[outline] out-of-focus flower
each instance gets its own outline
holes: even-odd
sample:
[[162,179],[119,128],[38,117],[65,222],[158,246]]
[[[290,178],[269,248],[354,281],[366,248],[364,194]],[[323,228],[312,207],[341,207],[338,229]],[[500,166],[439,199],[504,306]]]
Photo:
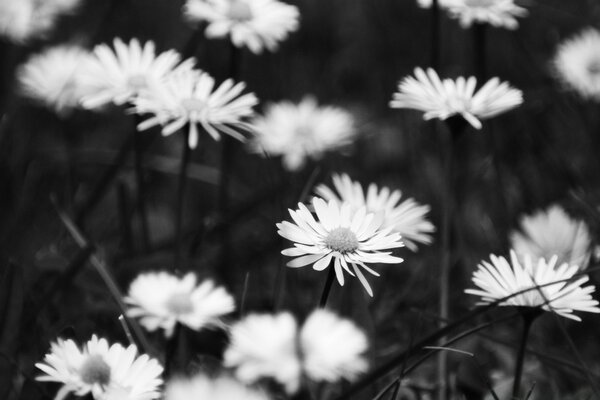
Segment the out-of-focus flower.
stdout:
[[140,95],[154,92],[163,82],[167,76],[175,71],[186,70],[192,70],[195,60],[189,59],[181,62],[181,57],[174,49],[155,55],[155,42],[149,41],[142,46],[137,39],[133,39],[127,44],[117,37],[113,42],[114,49],[106,44],[97,45],[93,50],[95,57],[84,75],[86,84],[90,86],[93,93],[83,99],[83,105],[87,108],[93,109],[112,102],[118,106],[132,101]]
[[313,97],[306,97],[298,104],[285,101],[267,106],[264,116],[257,117],[252,123],[255,127],[256,135],[252,145],[254,150],[270,156],[283,156],[283,166],[289,170],[297,170],[304,165],[306,158],[320,159],[325,152],[336,149],[349,144],[353,141],[357,133],[353,116],[344,109],[333,106],[319,106]]
[[537,212],[530,216],[523,216],[520,221],[520,231],[513,231],[510,236],[511,245],[520,258],[528,254],[535,258],[544,258],[549,259],[554,256],[558,257],[558,264],[566,263],[578,266],[582,269],[586,268],[589,262],[592,248],[590,232],[584,222],[572,219],[559,205],[552,205],[545,210]]
[[165,391],[165,400],[265,400],[269,400],[270,396],[264,391],[248,387],[234,379],[223,375],[213,378],[203,374],[199,374],[186,379],[182,378],[175,378],[169,382]]
[[5,36],[16,42],[22,42],[32,38],[37,38],[44,37],[54,26],[57,20],[61,15],[73,12],[79,4],[81,0],[2,0],[0,3],[0,35]]
[[350,203],[354,210],[365,206],[368,213],[383,214],[383,228],[392,227],[394,232],[398,232],[406,246],[413,251],[417,251],[417,243],[430,244],[432,240],[430,234],[435,231],[435,226],[425,218],[430,209],[428,205],[419,205],[412,197],[400,202],[403,194],[398,190],[391,191],[386,187],[379,188],[373,183],[369,184],[366,195],[360,182],[352,181],[347,174],[334,174],[332,178],[335,191],[323,184],[318,185],[314,190],[317,195],[327,201],[333,200],[343,203]]
[[399,83],[398,92],[393,94],[393,99],[390,103],[391,108],[408,108],[423,111],[425,120],[436,118],[443,120],[455,115],[461,116],[476,129],[481,129],[482,125],[479,119],[486,119],[503,113],[520,105],[523,101],[522,92],[497,78],[492,78],[475,93],[476,77],[465,78],[460,76],[457,80],[447,79],[441,80],[436,72],[429,67],[426,72],[420,68],[414,70],[415,77],[410,76],[406,77]]
[[167,337],[172,335],[177,322],[196,330],[221,325],[220,318],[235,310],[235,302],[231,295],[222,287],[216,287],[212,281],[208,280],[197,285],[196,276],[191,272],[181,278],[172,275],[166,272],[140,274],[131,284],[128,295],[124,300],[131,306],[127,312],[128,316],[138,318],[143,326],[150,331],[154,331],[160,328],[164,330]]
[[252,383],[263,377],[270,377],[283,385],[287,392],[291,394],[298,391],[303,375],[314,381],[334,382],[343,379],[352,380],[367,369],[368,365],[363,355],[369,345],[365,335],[353,322],[341,318],[329,311],[321,309],[313,312],[299,331],[294,317],[288,313],[269,315],[251,314],[233,326],[231,330],[231,343],[224,355],[224,365],[235,368],[236,377],[245,382]]
[[598,301],[594,300],[591,295],[595,290],[595,286],[581,286],[590,279],[586,276],[573,278],[579,271],[578,266],[571,266],[566,263],[557,266],[557,256],[552,257],[548,262],[542,258],[532,258],[527,254],[521,263],[515,253],[511,251],[510,263],[503,257],[491,256],[491,263],[483,261],[473,275],[472,281],[479,288],[464,290],[469,294],[481,296],[481,304],[491,303],[529,288],[533,289],[514,296],[499,304],[504,306],[539,307],[546,311],[555,312],[564,317],[578,321],[582,320],[572,312],[581,311],[599,313]]
[[16,70],[21,93],[27,97],[41,103],[60,114],[65,113],[80,106],[81,99],[90,92],[88,87],[82,83],[81,74],[90,63],[91,57],[89,52],[77,46],[69,46],[64,45],[50,48],[32,56]]
[[583,97],[596,100],[600,100],[600,31],[592,28],[589,28],[575,36],[562,42],[559,46],[553,61],[553,64],[559,78],[566,86],[574,90]]
[[110,400],[116,398],[123,400],[152,400],[160,397],[161,374],[163,369],[157,360],[153,359],[146,355],[137,356],[137,348],[133,344],[126,348],[119,344],[110,345],[106,339],[99,338],[94,335],[81,350],[73,340],[60,340],[51,344],[51,351],[45,357],[43,363],[37,363],[36,367],[45,373],[36,380],[58,382],[64,384],[54,399],[62,400],[72,393],[78,396],[84,396],[91,393],[96,400]]
[[144,130],[157,125],[163,125],[162,133],[166,136],[172,134],[185,126],[189,124],[189,136],[188,145],[192,148],[196,147],[199,139],[198,124],[217,141],[222,133],[227,134],[239,140],[244,140],[244,136],[237,130],[252,131],[252,126],[243,120],[254,115],[253,107],[259,102],[254,93],[241,94],[246,85],[243,81],[236,84],[229,78],[215,89],[215,80],[207,73],[195,70],[181,70],[171,74],[159,88],[134,99],[135,111],[140,114],[154,114],[138,125],[138,129]]
[[209,22],[205,32],[207,38],[218,38],[230,35],[231,40],[236,47],[246,47],[255,54],[261,53],[265,47],[270,51],[275,51],[278,47],[279,43],[287,38],[288,34],[298,29],[299,13],[297,7],[275,0],[187,0],[184,11],[190,20]]
[[355,210],[350,203],[339,203],[334,200],[327,202],[319,198],[313,198],[312,204],[319,220],[316,220],[304,204],[298,203],[299,210],[288,210],[294,223],[286,221],[276,224],[279,234],[294,243],[294,247],[283,250],[282,254],[295,258],[287,263],[288,267],[297,268],[312,264],[315,271],[323,271],[332,264],[339,284],[344,285],[344,270],[351,275],[357,277],[369,295],[373,296],[372,290],[360,268],[376,276],[380,275],[366,264],[379,263],[397,264],[403,262],[402,258],[396,257],[384,251],[404,246],[399,233],[392,233],[392,227],[382,228],[383,222],[382,216],[367,212],[366,207],[362,206]]
[[517,17],[524,17],[528,15],[528,10],[515,4],[514,0],[446,0],[444,6],[448,11],[450,17],[458,19],[460,24],[463,28],[467,28],[476,23],[489,24],[496,27],[505,28],[513,30],[518,28],[518,24]]
[[[423,8],[428,8],[432,7],[433,4],[433,0],[417,0],[418,5]],[[438,0],[438,3],[439,7],[444,7],[448,4],[449,4],[454,0]]]

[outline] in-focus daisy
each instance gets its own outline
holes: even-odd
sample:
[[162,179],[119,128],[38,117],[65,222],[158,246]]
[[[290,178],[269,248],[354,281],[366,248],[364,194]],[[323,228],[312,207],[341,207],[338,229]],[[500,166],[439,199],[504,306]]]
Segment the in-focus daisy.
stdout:
[[205,21],[209,23],[204,34],[209,38],[218,38],[230,35],[231,40],[236,47],[246,47],[255,54],[261,53],[265,47],[270,51],[275,51],[278,47],[279,43],[287,38],[288,34],[298,29],[299,13],[297,7],[275,0],[187,0],[184,11],[191,21]]
[[588,28],[579,34],[571,38],[566,40],[559,45],[555,56],[553,62],[554,67],[559,78],[566,86],[574,90],[583,97],[596,100],[600,100],[600,31],[592,28]]
[[251,131],[252,127],[242,119],[253,116],[253,107],[259,102],[254,93],[241,94],[246,85],[242,82],[236,83],[231,79],[225,81],[215,89],[215,80],[207,73],[195,70],[181,70],[170,74],[168,78],[158,89],[134,99],[135,111],[140,114],[154,114],[138,125],[138,129],[144,130],[157,125],[163,125],[162,133],[166,136],[172,134],[185,126],[189,124],[189,146],[194,149],[197,145],[199,137],[198,124],[217,141],[222,133],[227,134],[239,140],[244,140],[244,136],[237,130]]
[[475,23],[489,24],[496,27],[506,28],[513,30],[518,28],[518,24],[517,17],[524,17],[528,15],[528,10],[515,4],[514,0],[448,0],[444,2],[444,6],[448,11],[450,17],[458,19],[461,26],[465,28],[469,27]]
[[[572,312],[581,311],[599,313],[598,301],[594,300],[591,295],[595,290],[593,285],[582,287],[582,285],[590,279],[586,276],[572,277],[579,272],[578,266],[571,266],[566,263],[557,265],[557,256],[552,257],[548,262],[542,258],[532,258],[528,255],[523,258],[523,262],[519,261],[515,253],[511,250],[510,262],[503,257],[491,256],[491,263],[483,261],[473,275],[472,281],[479,288],[464,290],[469,294],[481,296],[481,304],[490,303],[529,288],[533,289],[512,297],[499,304],[503,306],[540,307],[546,311],[555,312],[564,317],[578,321],[582,320]],[[562,280],[558,283],[545,286],[539,286]]]
[[256,134],[253,144],[253,150],[271,156],[282,156],[285,168],[289,170],[297,170],[303,166],[307,158],[320,159],[326,151],[338,149],[351,143],[355,139],[357,133],[353,116],[347,111],[342,108],[334,106],[319,106],[313,97],[306,97],[298,104],[286,101],[270,105],[266,108],[264,116],[257,117],[253,122]]
[[169,382],[165,391],[165,400],[200,400],[204,399],[211,400],[269,400],[270,396],[264,391],[249,387],[232,378],[225,375],[212,378],[203,374],[199,374],[188,378],[175,378]]
[[175,50],[169,50],[156,55],[154,42],[148,41],[142,46],[138,39],[133,39],[127,44],[118,38],[113,41],[113,48],[106,44],[101,44],[95,47],[93,51],[95,56],[94,62],[90,64],[84,76],[87,84],[95,91],[83,100],[83,105],[87,108],[96,108],[111,102],[121,105],[131,101],[143,93],[151,92],[161,85],[166,76],[176,70],[191,70],[194,64],[193,58],[180,63],[181,57]]
[[138,318],[143,326],[151,332],[162,328],[168,338],[172,335],[177,321],[193,330],[198,330],[208,327],[219,326],[221,317],[235,310],[234,298],[223,288],[215,286],[209,279],[198,284],[194,273],[189,273],[180,278],[165,272],[140,274],[131,284],[125,301],[131,306],[127,312],[128,316]]
[[393,99],[390,103],[391,108],[408,108],[423,111],[425,120],[436,118],[443,120],[455,115],[461,116],[476,129],[481,129],[482,125],[479,119],[486,119],[503,113],[520,105],[523,101],[522,92],[497,78],[492,78],[475,93],[476,77],[465,78],[460,76],[457,80],[447,79],[441,80],[436,72],[430,68],[425,71],[417,67],[414,72],[415,77],[410,76],[406,77],[399,83],[398,92],[393,94]]
[[287,392],[291,394],[298,391],[303,377],[316,381],[335,382],[342,379],[352,380],[367,370],[368,365],[363,355],[369,346],[366,336],[353,322],[341,318],[326,309],[319,309],[310,314],[300,330],[293,315],[286,312],[273,315],[263,314],[251,314],[231,327],[231,342],[224,355],[224,364],[235,369],[236,377],[245,382],[252,383],[264,377],[269,377],[282,384]]
[[334,174],[332,178],[335,191],[323,184],[318,185],[314,190],[317,195],[327,201],[333,200],[351,204],[354,210],[364,206],[368,213],[383,214],[383,228],[392,227],[394,232],[398,232],[406,246],[413,251],[417,251],[417,243],[430,244],[432,239],[430,234],[435,231],[434,225],[425,218],[430,209],[428,205],[419,205],[412,197],[400,202],[403,194],[398,190],[391,191],[386,187],[379,188],[373,183],[369,184],[366,195],[360,182],[352,181],[347,174]]
[[512,247],[519,257],[529,254],[535,258],[544,258],[549,259],[554,256],[558,257],[558,264],[566,263],[578,266],[582,269],[586,268],[590,259],[592,248],[590,231],[584,222],[573,219],[559,205],[552,205],[545,210],[539,211],[529,216],[522,216],[520,222],[520,230],[511,233],[510,238]]
[[339,284],[344,285],[344,271],[358,278],[370,296],[374,296],[372,290],[361,269],[362,268],[374,276],[380,275],[366,264],[383,263],[394,264],[401,263],[403,259],[391,255],[387,250],[404,246],[399,233],[392,233],[392,227],[382,228],[383,222],[382,216],[367,212],[366,206],[354,210],[351,203],[340,203],[334,200],[327,202],[319,198],[313,198],[312,204],[318,219],[316,220],[304,204],[299,203],[298,210],[288,210],[294,222],[284,221],[277,224],[278,234],[293,242],[294,247],[283,250],[282,254],[295,258],[287,263],[288,267],[297,268],[312,264],[315,271],[323,271],[332,264]]
[[80,106],[81,99],[90,92],[88,87],[82,83],[81,74],[92,58],[89,52],[79,47],[65,45],[53,47],[32,56],[22,65],[17,69],[17,77],[21,93],[26,96],[43,104],[61,114]]
[[[72,339],[60,340],[51,344],[51,351],[45,357],[43,363],[37,363],[36,367],[45,373],[36,380],[58,382],[64,384],[54,399],[59,400],[66,398],[70,392],[80,397],[91,393],[96,400],[105,400],[117,398],[123,400],[152,400],[160,397],[159,387],[162,383],[161,374],[163,369],[157,360],[153,359],[146,355],[137,356],[137,346],[131,345],[126,348],[119,344],[109,345],[107,340],[94,335],[81,350]],[[118,394],[118,398],[109,396]]]

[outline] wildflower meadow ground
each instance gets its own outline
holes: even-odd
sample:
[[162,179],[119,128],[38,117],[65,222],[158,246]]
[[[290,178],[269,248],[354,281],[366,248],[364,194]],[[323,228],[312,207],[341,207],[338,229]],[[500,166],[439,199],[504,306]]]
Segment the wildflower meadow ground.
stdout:
[[0,399],[13,400],[493,400],[600,400],[600,305],[596,289],[600,276],[600,2],[585,0],[0,0]]

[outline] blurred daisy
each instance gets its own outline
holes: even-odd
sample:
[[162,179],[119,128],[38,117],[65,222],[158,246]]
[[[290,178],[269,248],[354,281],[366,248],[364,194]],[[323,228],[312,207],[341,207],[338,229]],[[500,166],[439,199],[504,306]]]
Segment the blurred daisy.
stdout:
[[275,51],[278,47],[279,42],[285,40],[289,33],[298,29],[299,13],[297,7],[274,0],[187,0],[184,11],[191,21],[205,21],[209,23],[204,34],[209,38],[218,38],[230,35],[231,40],[236,47],[246,47],[252,52],[259,55],[265,47],[270,51]]
[[81,79],[81,73],[90,62],[91,56],[89,52],[79,47],[66,45],[53,47],[32,56],[22,65],[17,70],[17,77],[21,94],[41,103],[60,114],[65,113],[80,106],[81,99],[89,93],[87,86],[83,85]]
[[[566,263],[557,266],[557,256],[552,257],[548,262],[542,258],[531,258],[528,254],[521,263],[515,253],[511,251],[510,263],[503,257],[491,256],[491,263],[483,261],[473,275],[472,281],[479,288],[464,290],[469,294],[481,296],[481,304],[490,303],[529,288],[533,289],[512,297],[499,304],[503,306],[540,307],[546,311],[552,311],[564,317],[578,321],[582,320],[577,316],[572,314],[573,311],[581,311],[599,313],[598,301],[594,300],[591,295],[595,290],[594,286],[581,286],[590,279],[586,275],[571,279],[579,270],[577,266],[571,266]],[[561,282],[536,288],[537,285],[542,285],[566,280],[570,282]]]
[[468,28],[475,23],[489,24],[496,27],[505,28],[513,30],[518,28],[518,24],[517,17],[524,17],[528,15],[528,10],[515,4],[513,0],[446,0],[444,5],[451,17],[459,20],[460,25],[464,28]]
[[217,287],[210,279],[197,285],[196,276],[191,272],[180,278],[165,272],[140,274],[131,284],[128,295],[125,300],[130,306],[128,316],[140,319],[140,323],[149,331],[163,329],[167,337],[172,336],[177,322],[197,331],[204,328],[221,325],[220,318],[225,315],[235,310],[234,298],[223,288]]
[[281,383],[289,394],[297,392],[304,377],[316,382],[322,381],[333,382],[343,379],[352,380],[367,370],[368,365],[363,355],[369,345],[365,335],[353,322],[341,318],[328,310],[320,309],[311,313],[300,330],[292,315],[286,312],[273,315],[252,314],[235,324],[231,330],[231,342],[224,355],[224,365],[235,368],[235,376],[244,382],[252,383],[263,377],[270,377]]
[[522,91],[512,88],[507,82],[502,82],[497,78],[492,78],[475,93],[476,77],[470,77],[466,79],[460,76],[457,80],[445,79],[441,81],[434,69],[428,68],[426,72],[420,68],[414,70],[415,77],[406,77],[399,83],[398,92],[393,94],[393,99],[390,103],[391,108],[408,108],[423,111],[425,120],[436,118],[443,120],[455,115],[460,115],[476,129],[481,129],[482,125],[479,119],[486,119],[503,113],[520,105],[523,101]]
[[159,387],[162,383],[161,374],[164,368],[155,360],[146,355],[137,356],[137,349],[133,344],[126,348],[118,344],[109,345],[107,341],[94,335],[81,350],[74,341],[58,339],[56,343],[51,343],[51,351],[45,357],[43,363],[37,363],[36,367],[45,373],[36,380],[58,382],[64,384],[56,395],[55,400],[62,400],[72,393],[78,396],[84,396],[91,393],[96,400],[107,400],[115,398],[108,396],[118,394],[118,398],[124,400],[152,400],[160,397]]
[[300,103],[296,104],[286,101],[268,106],[264,115],[256,118],[253,122],[255,127],[256,135],[252,144],[254,151],[273,156],[283,156],[283,166],[289,170],[297,170],[304,165],[306,158],[320,159],[326,151],[337,149],[351,143],[356,135],[356,130],[353,116],[344,109],[333,106],[325,106],[319,107],[315,99],[311,97],[305,97]]
[[244,140],[244,136],[235,129],[251,131],[253,127],[242,120],[253,115],[253,107],[259,102],[254,93],[241,94],[246,85],[242,81],[236,84],[229,78],[215,89],[215,80],[207,73],[195,70],[181,70],[169,75],[168,79],[158,89],[134,99],[135,111],[140,114],[148,113],[153,115],[138,125],[138,129],[145,130],[157,125],[163,125],[162,133],[166,136],[172,134],[185,126],[189,124],[189,147],[196,148],[199,139],[198,124],[217,141],[222,133],[227,134],[239,140]]
[[149,40],[142,46],[137,39],[133,39],[127,44],[118,38],[113,41],[113,48],[106,44],[100,44],[94,48],[95,61],[88,68],[85,75],[86,82],[95,92],[84,98],[83,105],[87,108],[96,108],[111,102],[121,105],[131,101],[141,94],[154,91],[164,80],[167,75],[177,70],[191,70],[194,64],[194,59],[188,59],[181,63],[181,56],[175,50],[169,50],[158,55],[155,54],[155,43]]
[[565,85],[573,89],[583,97],[596,100],[600,100],[600,31],[592,28],[588,28],[579,34],[565,41],[559,45],[553,63],[558,76]]
[[325,270],[332,263],[339,285],[344,285],[344,270],[351,275],[357,277],[369,295],[373,296],[372,289],[363,274],[361,268],[373,275],[380,275],[366,264],[377,263],[397,264],[403,262],[402,258],[392,256],[390,252],[383,251],[404,246],[399,233],[392,233],[392,227],[384,228],[382,215],[367,213],[366,207],[362,206],[355,210],[350,203],[339,203],[333,199],[327,202],[319,198],[313,198],[312,204],[319,220],[316,220],[304,204],[300,203],[297,211],[289,210],[294,223],[286,221],[276,224],[279,234],[294,243],[294,247],[283,250],[282,254],[295,258],[287,263],[288,267],[297,268],[312,264],[315,271]]
[[186,379],[180,378],[175,378],[169,382],[165,391],[165,400],[191,400],[195,399],[226,400],[269,400],[270,396],[264,391],[248,387],[234,379],[226,376],[220,376],[213,378],[203,374],[199,374]]
[[513,231],[510,236],[511,245],[520,258],[528,254],[535,258],[544,258],[549,259],[554,256],[558,257],[558,264],[566,263],[578,266],[582,269],[586,268],[590,260],[592,248],[590,232],[584,222],[572,219],[559,205],[552,205],[545,210],[537,212],[530,216],[522,216],[520,222],[520,231]]
[[[432,7],[433,3],[433,0],[417,0],[418,5],[423,8],[428,8]],[[454,0],[438,0],[438,3],[439,7],[444,7],[451,3]]]
[[364,206],[368,213],[383,213],[383,228],[392,227],[394,232],[398,232],[406,246],[413,251],[417,251],[417,243],[430,244],[432,239],[430,234],[435,231],[435,226],[425,218],[430,209],[428,205],[419,205],[412,197],[400,202],[402,194],[399,190],[390,191],[388,187],[382,187],[380,191],[375,184],[371,183],[368,188],[366,195],[360,183],[351,180],[347,174],[334,174],[332,178],[335,191],[323,184],[318,185],[314,190],[317,195],[327,201],[334,200],[351,204],[354,210]]

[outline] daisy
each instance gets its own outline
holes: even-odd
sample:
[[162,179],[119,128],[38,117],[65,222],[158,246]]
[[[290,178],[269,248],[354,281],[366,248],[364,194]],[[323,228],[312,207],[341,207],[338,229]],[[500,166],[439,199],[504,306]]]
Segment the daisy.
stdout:
[[419,205],[412,197],[400,202],[403,194],[398,190],[391,191],[386,187],[378,188],[374,183],[370,184],[365,195],[363,188],[359,182],[352,181],[347,174],[334,174],[332,178],[335,191],[323,184],[318,185],[314,190],[317,195],[327,201],[333,200],[351,204],[354,210],[364,206],[368,213],[382,213],[384,221],[382,228],[393,227],[393,232],[398,232],[406,246],[413,251],[417,251],[417,243],[430,244],[432,240],[430,234],[435,231],[435,226],[425,218],[430,209],[428,205]]
[[269,400],[270,396],[265,392],[261,390],[251,388],[225,375],[212,378],[204,374],[199,374],[186,379],[180,378],[176,378],[170,381],[165,391],[165,400],[189,400],[193,399],[228,400]]
[[251,314],[231,327],[231,343],[224,353],[224,365],[233,368],[237,378],[248,383],[253,383],[264,377],[272,378],[283,385],[289,395],[297,392],[304,377],[316,382],[335,382],[343,379],[352,380],[367,370],[368,364],[363,356],[368,347],[367,337],[353,322],[341,318],[328,310],[320,309],[310,314],[302,327],[298,329],[296,321],[292,315],[286,312],[273,315],[263,314]]
[[567,263],[571,265],[576,265],[583,269],[587,268],[591,255],[591,236],[588,228],[584,222],[572,219],[559,205],[552,205],[545,210],[537,212],[532,215],[520,217],[520,231],[513,231],[510,236],[512,247],[520,257],[529,254],[535,258],[544,258],[548,259],[554,256],[558,258],[557,264]]
[[517,17],[524,17],[528,15],[528,10],[515,4],[513,0],[449,0],[444,2],[444,6],[447,10],[451,18],[458,19],[460,24],[463,28],[467,28],[475,23],[488,24],[497,27],[509,29],[513,30],[518,28],[518,24]]
[[[481,304],[490,303],[532,287],[532,290],[516,295],[501,303],[502,306],[535,307],[540,307],[544,310],[553,312],[570,319],[581,321],[579,317],[571,313],[574,311],[581,311],[599,313],[598,301],[594,300],[591,295],[595,290],[594,286],[581,286],[590,279],[586,276],[581,276],[568,282],[557,282],[571,279],[579,270],[577,266],[571,266],[566,263],[558,265],[556,255],[547,261],[543,258],[537,258],[533,259],[528,255],[520,262],[515,252],[511,251],[510,262],[503,257],[491,256],[491,263],[483,261],[473,275],[472,281],[479,288],[464,290],[469,294],[481,296]],[[559,283],[543,286],[553,282]]]
[[87,108],[96,108],[111,102],[121,105],[131,101],[143,93],[151,92],[157,88],[170,73],[179,70],[191,70],[195,62],[192,58],[180,63],[181,57],[175,50],[169,50],[158,55],[155,54],[155,44],[151,40],[142,45],[137,39],[133,39],[127,44],[118,38],[113,41],[114,49],[105,44],[100,44],[94,48],[95,61],[89,65],[85,75],[86,82],[95,92],[84,98],[83,105]]
[[153,115],[138,125],[138,130],[145,130],[157,125],[163,125],[162,133],[166,136],[171,134],[189,124],[188,144],[192,148],[196,148],[199,139],[198,124],[217,141],[222,133],[227,134],[239,140],[244,140],[244,136],[235,129],[251,131],[253,127],[242,120],[253,115],[253,107],[259,102],[254,93],[241,94],[246,85],[242,81],[236,84],[229,78],[215,89],[215,80],[207,73],[195,70],[181,70],[169,75],[168,79],[156,90],[134,99],[135,111],[140,114],[148,113]]
[[[417,0],[418,5],[422,8],[428,8],[432,7],[433,4],[433,0]],[[445,7],[453,1],[454,0],[438,0],[438,6],[441,7]]]
[[304,165],[307,158],[320,159],[325,152],[336,149],[349,144],[353,141],[357,133],[353,116],[344,109],[333,106],[319,106],[313,97],[307,96],[298,105],[287,101],[268,106],[264,115],[256,118],[253,122],[256,133],[252,146],[254,151],[271,156],[283,156],[283,166],[288,170],[294,171],[299,169]]
[[63,45],[50,48],[38,54],[34,54],[22,65],[17,70],[17,78],[21,93],[27,97],[39,102],[61,114],[80,106],[81,99],[89,93],[88,88],[81,82],[81,73],[92,58],[89,52],[79,47]]
[[100,400],[111,399],[110,394],[119,395],[118,399],[129,400],[152,400],[160,397],[159,387],[162,383],[161,374],[163,369],[157,360],[153,359],[146,355],[137,356],[137,348],[133,344],[126,348],[119,344],[109,345],[107,340],[94,335],[81,350],[71,339],[64,340],[60,339],[56,342],[51,344],[51,351],[45,357],[43,363],[37,363],[36,367],[45,373],[36,380],[58,382],[63,384],[54,400],[62,400],[72,393],[78,396],[84,396],[91,393],[95,399]]
[[553,65],[558,77],[566,86],[571,88],[585,98],[600,100],[600,31],[592,28],[588,28],[579,34],[565,41],[559,45],[553,61]]
[[210,279],[197,285],[196,276],[191,272],[180,278],[166,272],[140,274],[131,284],[125,301],[131,306],[127,312],[128,316],[140,319],[140,323],[149,331],[163,329],[167,337],[172,336],[176,323],[180,323],[190,328],[197,331],[207,327],[219,326],[221,317],[235,310],[234,298],[223,288],[217,287]]
[[209,22],[205,32],[207,38],[219,38],[230,35],[232,43],[237,47],[246,47],[252,52],[259,55],[265,47],[270,51],[275,51],[278,47],[279,43],[287,38],[288,34],[298,29],[299,13],[297,7],[274,0],[187,0],[184,11],[188,18],[193,21],[204,21]]
[[445,79],[441,81],[434,69],[428,68],[426,72],[420,68],[414,70],[415,77],[410,76],[405,78],[399,83],[398,92],[393,94],[393,99],[390,103],[391,108],[409,108],[423,111],[425,120],[436,118],[443,120],[455,115],[460,115],[476,129],[481,129],[482,125],[479,119],[486,119],[503,113],[520,105],[523,101],[522,92],[497,78],[492,78],[475,93],[476,77],[465,78],[460,76],[457,80]]
[[327,202],[319,198],[313,198],[312,204],[319,220],[316,220],[304,204],[299,203],[297,211],[289,210],[294,223],[286,221],[277,224],[278,234],[295,243],[294,247],[283,250],[282,254],[295,258],[287,263],[288,267],[297,268],[312,264],[314,270],[321,271],[329,267],[332,262],[339,285],[344,285],[344,270],[351,275],[357,277],[369,295],[373,296],[372,290],[360,268],[376,276],[380,274],[366,265],[373,263],[397,264],[403,262],[402,258],[392,256],[390,252],[383,251],[404,246],[399,233],[392,233],[392,227],[382,228],[383,218],[379,215],[367,213],[365,205],[354,210],[350,203],[339,203],[333,199]]

